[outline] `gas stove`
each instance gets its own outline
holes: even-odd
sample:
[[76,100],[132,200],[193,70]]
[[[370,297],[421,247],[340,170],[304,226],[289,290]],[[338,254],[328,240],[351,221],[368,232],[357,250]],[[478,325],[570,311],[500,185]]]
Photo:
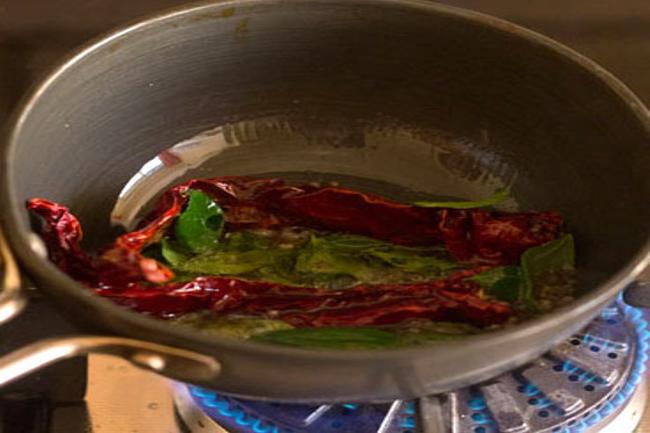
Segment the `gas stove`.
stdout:
[[[58,364],[0,391],[0,433],[168,433],[209,432],[347,433],[351,432],[412,433],[572,432],[631,433],[650,433],[650,411],[646,411],[646,324],[639,312],[619,305],[605,311],[585,332],[570,339],[545,356],[527,366],[488,383],[417,401],[397,401],[380,405],[283,405],[240,400],[212,391],[190,387],[135,368],[120,359],[95,355]],[[29,85],[69,50],[96,34],[156,10],[181,4],[187,0],[28,0],[0,3],[0,124]],[[648,71],[650,2],[643,0],[604,0],[596,2],[560,2],[557,7],[548,7],[548,2],[524,2],[512,0],[444,0],[444,2],[496,15],[537,30],[574,47],[602,64],[623,79],[646,102],[650,101],[650,75]],[[22,316],[0,328],[0,354],[38,338],[76,332],[46,303],[36,299]]]
[[447,393],[416,400],[398,400],[384,404],[303,405],[299,404],[278,404],[233,398],[215,391],[179,384],[173,386],[174,401],[179,415],[191,431],[204,431],[240,433],[435,433],[566,432],[602,431],[607,426],[613,432],[632,431],[640,419],[641,411],[636,411],[637,416],[622,415],[626,407],[645,406],[646,388],[643,380],[646,367],[649,333],[646,322],[639,311],[618,303],[605,310],[583,331],[557,346],[547,354],[527,365],[484,383]]
[[191,431],[245,433],[451,433],[459,432],[478,433],[562,432],[571,433],[591,431],[631,432],[640,420],[641,410],[633,417],[624,409],[644,406],[646,397],[644,378],[650,332],[640,311],[617,303],[605,310],[582,331],[526,366],[509,372],[487,382],[448,393],[415,400],[397,400],[384,404],[346,404],[334,405],[280,404],[239,399],[210,390],[181,384],[173,386],[174,401],[181,418]]
[[18,416],[13,416],[12,429],[0,431],[39,433],[367,433],[615,433],[650,433],[650,413],[645,412],[647,391],[646,372],[650,334],[646,320],[640,311],[618,302],[605,310],[582,331],[527,365],[484,383],[447,393],[416,400],[398,400],[381,404],[293,404],[264,402],[241,399],[214,391],[172,381],[138,369],[121,360],[104,356],[90,356],[88,364],[88,390],[85,400],[59,402],[37,410],[26,405],[13,406],[26,419],[40,419],[40,430],[33,424],[16,429]]

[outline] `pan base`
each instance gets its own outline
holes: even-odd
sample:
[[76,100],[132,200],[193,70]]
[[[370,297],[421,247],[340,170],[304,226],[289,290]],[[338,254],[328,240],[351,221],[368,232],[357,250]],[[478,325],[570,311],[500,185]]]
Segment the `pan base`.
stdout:
[[213,391],[182,384],[176,386],[175,400],[178,413],[188,429],[205,433],[454,433],[515,433],[532,432],[571,433],[578,432],[621,433],[632,432],[638,424],[646,402],[646,389],[644,375],[650,334],[647,330],[647,324],[640,311],[617,302],[605,310],[584,329],[528,365],[483,383],[456,391],[413,401],[398,400],[385,404],[362,404],[354,403],[339,405],[280,404],[239,399]]

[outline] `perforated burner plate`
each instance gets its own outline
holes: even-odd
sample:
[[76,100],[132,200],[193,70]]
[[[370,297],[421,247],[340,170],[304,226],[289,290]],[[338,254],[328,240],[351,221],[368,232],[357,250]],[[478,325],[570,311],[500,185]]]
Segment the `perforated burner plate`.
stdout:
[[[637,387],[645,370],[649,334],[646,322],[639,311],[617,302],[605,310],[582,331],[530,364],[486,382],[453,392],[412,401],[397,400],[390,404],[361,405],[357,404],[331,405],[274,404],[233,398],[210,390],[178,384],[176,396],[178,411],[190,428],[201,425],[216,432],[245,433],[508,433],[540,432],[565,433],[602,431],[607,428],[613,433],[631,432],[637,424],[645,402],[645,387]],[[616,415],[632,405],[638,409],[633,414],[630,408],[622,421],[614,422]]]

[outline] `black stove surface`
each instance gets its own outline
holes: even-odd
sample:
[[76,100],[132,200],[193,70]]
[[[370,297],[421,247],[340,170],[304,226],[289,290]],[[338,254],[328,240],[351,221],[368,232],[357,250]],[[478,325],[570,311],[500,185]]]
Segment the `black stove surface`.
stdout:
[[[43,433],[47,432],[68,433],[85,432],[82,425],[87,412],[84,399],[87,381],[87,358],[76,358],[43,369],[37,373],[0,389],[0,433]],[[0,328],[0,356],[8,353],[28,343],[53,336],[71,334],[78,331],[71,325],[47,302],[32,292],[29,305],[21,315]],[[56,413],[57,429],[52,429],[52,418]],[[62,417],[60,411],[75,415]]]

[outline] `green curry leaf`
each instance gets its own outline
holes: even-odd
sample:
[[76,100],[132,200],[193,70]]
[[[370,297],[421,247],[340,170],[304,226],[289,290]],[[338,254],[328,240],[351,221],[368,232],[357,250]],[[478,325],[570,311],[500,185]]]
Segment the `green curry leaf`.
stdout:
[[188,203],[185,209],[176,220],[174,228],[175,239],[182,247],[194,253],[202,253],[214,250],[217,246],[223,231],[225,220],[223,212],[219,205],[206,194],[197,190],[190,190]]
[[473,281],[485,288],[488,294],[502,301],[509,302],[515,302],[520,298],[520,294],[522,283],[521,273],[519,267],[513,266],[505,266],[501,267],[496,267],[468,278],[468,280]]
[[251,317],[218,317],[213,314],[195,313],[185,315],[173,320],[176,324],[187,325],[205,334],[242,339],[248,339],[255,335],[282,330],[292,329],[293,327],[287,323],[279,320]]
[[161,242],[161,254],[164,259],[173,267],[179,267],[189,259],[189,255],[183,251],[171,240],[167,238],[163,238]]
[[534,304],[535,294],[535,280],[544,275],[550,272],[571,269],[575,267],[575,249],[573,236],[570,234],[565,234],[557,239],[527,250],[521,255],[521,261],[523,284],[521,299],[526,305],[531,306]]
[[220,245],[220,249],[227,251],[236,251],[240,252],[254,250],[273,248],[273,243],[269,238],[246,231],[240,231],[238,232],[231,232],[226,234]]
[[213,251],[192,255],[187,254],[178,244],[167,239],[163,239],[162,252],[164,257],[174,270],[188,274],[197,275],[240,275],[257,273],[266,280],[284,283],[288,283],[287,279],[281,279],[280,275],[290,276],[293,268],[293,251],[275,247],[268,238],[247,232],[233,232],[226,235]]
[[285,253],[281,250],[252,250],[248,251],[218,251],[200,255],[194,257],[177,266],[177,268],[185,272],[198,274],[217,275],[238,275],[250,273],[264,267],[273,266],[278,259]]
[[419,255],[409,251],[406,251],[402,248],[395,248],[395,249],[383,251],[374,251],[369,254],[377,258],[394,267],[399,268],[407,272],[420,273],[435,276],[443,276],[451,271],[457,270],[463,268],[460,264],[444,257],[440,257],[436,255]]
[[325,275],[330,275],[330,279],[345,275],[349,275],[361,281],[372,281],[380,277],[382,269],[369,263],[359,254],[353,254],[345,249],[339,250],[328,243],[326,239],[322,237],[312,236],[308,244],[302,248],[297,256],[295,266],[295,271],[299,274],[306,275],[315,274],[319,277],[313,275],[311,277],[321,281]]
[[308,239],[295,244],[288,244],[277,234],[261,234],[243,231],[227,233],[211,251],[193,254],[178,242],[167,239],[163,240],[162,255],[175,271],[195,275],[234,275],[292,285],[341,289],[357,283],[373,284],[384,283],[397,283],[442,278],[464,266],[448,257],[444,249],[405,247],[357,235],[312,233]]
[[455,270],[462,268],[460,264],[447,257],[445,252],[435,248],[417,248],[400,246],[356,235],[338,234],[312,236],[309,242],[299,253],[296,263],[296,271],[305,274],[329,275],[336,276],[349,275],[360,281],[368,283],[390,282],[394,278],[406,278],[410,275],[417,274],[431,278],[443,277]]
[[367,349],[393,347],[400,345],[400,339],[396,334],[373,328],[300,328],[288,330],[282,330],[259,334],[253,336],[251,340],[263,342],[298,347],[312,348],[343,349]]
[[414,203],[416,206],[428,208],[444,208],[463,209],[467,209],[487,207],[491,207],[504,201],[509,197],[508,192],[504,189],[499,189],[490,196],[484,199],[473,201],[419,201]]

